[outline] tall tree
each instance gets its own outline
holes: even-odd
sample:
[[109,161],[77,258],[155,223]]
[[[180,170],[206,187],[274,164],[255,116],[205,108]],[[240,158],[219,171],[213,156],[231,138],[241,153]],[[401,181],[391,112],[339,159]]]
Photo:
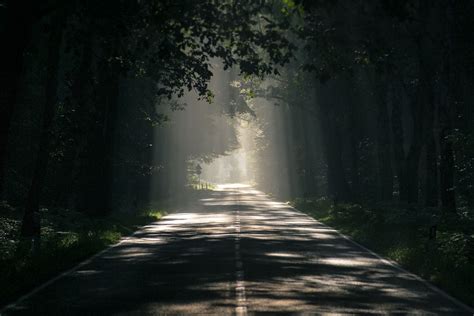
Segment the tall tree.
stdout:
[[2,29],[1,37],[4,45],[0,52],[0,196],[3,192],[5,165],[7,154],[8,136],[12,117],[19,95],[20,82],[22,77],[24,65],[24,53],[31,39],[33,26],[36,21],[39,8],[39,2],[31,0],[7,0],[4,8],[0,8],[0,10],[6,10],[2,13],[6,18],[5,24]]
[[47,61],[47,72],[45,90],[45,101],[43,107],[41,132],[39,145],[39,149],[37,155],[31,184],[28,193],[22,225],[22,235],[26,237],[40,237],[40,226],[39,203],[45,180],[48,164],[49,152],[49,148],[51,141],[51,131],[57,100],[58,78],[58,72],[60,57],[60,53],[63,35],[63,23],[66,16],[60,13],[52,19],[49,44],[50,43]]

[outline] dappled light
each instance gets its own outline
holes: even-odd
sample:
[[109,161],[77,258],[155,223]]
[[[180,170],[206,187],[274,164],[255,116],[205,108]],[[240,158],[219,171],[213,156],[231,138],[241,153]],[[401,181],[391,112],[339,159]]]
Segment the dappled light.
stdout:
[[474,41],[474,0],[335,1],[331,0],[121,0],[76,1],[0,0],[0,134],[0,316],[7,315],[428,315],[474,315]]
[[[276,202],[259,196],[258,192],[244,185],[231,184],[219,186],[213,194],[214,204],[207,205],[205,201],[179,213],[170,215],[156,224],[147,226],[106,253],[100,258],[57,281],[54,287],[46,291],[40,296],[31,298],[27,304],[35,304],[37,313],[48,310],[62,313],[69,311],[80,311],[82,306],[88,306],[93,303],[95,311],[175,314],[192,312],[200,314],[218,311],[228,313],[227,308],[234,306],[233,289],[235,274],[234,255],[236,206],[239,208],[240,250],[243,264],[241,268],[245,281],[239,284],[246,289],[245,307],[256,312],[309,312],[316,310],[326,313],[377,314],[393,311],[400,313],[458,313],[457,308],[430,290],[410,274],[397,269],[341,237],[337,232],[286,206],[275,208]],[[58,304],[54,294],[58,291],[70,295],[74,302],[68,300]],[[15,310],[21,313],[23,307],[20,303]],[[94,288],[86,287],[89,282],[96,284]],[[119,297],[127,297],[116,304]],[[79,287],[81,292],[70,292]]]

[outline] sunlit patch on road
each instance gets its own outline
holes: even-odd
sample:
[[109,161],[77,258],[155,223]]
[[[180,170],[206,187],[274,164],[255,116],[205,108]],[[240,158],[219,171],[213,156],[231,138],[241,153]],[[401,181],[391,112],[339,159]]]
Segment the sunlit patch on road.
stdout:
[[[289,313],[334,315],[343,314],[375,314],[396,313],[461,315],[463,310],[444,296],[432,290],[410,274],[399,270],[341,236],[338,232],[311,219],[283,203],[272,201],[245,185],[232,184],[221,186],[197,203],[180,212],[166,216],[162,221],[147,226],[115,247],[23,302],[18,311],[32,309],[48,314],[70,310],[72,302],[85,311],[109,310],[111,301],[124,314],[197,314],[242,315],[258,313]],[[57,293],[68,298],[58,302]]]

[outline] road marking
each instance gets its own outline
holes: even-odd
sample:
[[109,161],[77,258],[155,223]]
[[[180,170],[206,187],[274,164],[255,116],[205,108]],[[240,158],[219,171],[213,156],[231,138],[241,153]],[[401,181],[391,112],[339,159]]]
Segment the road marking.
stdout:
[[247,316],[247,311],[246,292],[245,287],[243,265],[241,252],[240,241],[241,228],[240,211],[239,209],[240,205],[239,201],[237,200],[238,205],[235,211],[235,222],[234,220],[235,228],[235,236],[234,240],[235,252],[235,268],[236,266],[235,277],[236,281],[235,283],[236,307],[235,312],[237,316]]

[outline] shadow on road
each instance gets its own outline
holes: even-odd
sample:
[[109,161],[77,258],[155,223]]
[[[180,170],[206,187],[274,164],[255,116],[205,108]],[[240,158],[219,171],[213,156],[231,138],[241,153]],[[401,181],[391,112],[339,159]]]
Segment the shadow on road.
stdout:
[[410,313],[463,315],[464,311],[444,297],[432,291],[409,274],[399,271],[339,236],[337,232],[312,220],[282,203],[272,201],[263,194],[248,187],[223,188],[215,191],[188,210],[168,216],[162,221],[146,227],[136,235],[47,287],[19,304],[6,314],[50,315],[55,314],[83,315],[98,314],[234,314],[236,305],[235,292],[234,224],[235,210],[239,210],[241,221],[240,239],[248,310],[250,314],[290,314],[294,313],[339,314],[359,314]]

